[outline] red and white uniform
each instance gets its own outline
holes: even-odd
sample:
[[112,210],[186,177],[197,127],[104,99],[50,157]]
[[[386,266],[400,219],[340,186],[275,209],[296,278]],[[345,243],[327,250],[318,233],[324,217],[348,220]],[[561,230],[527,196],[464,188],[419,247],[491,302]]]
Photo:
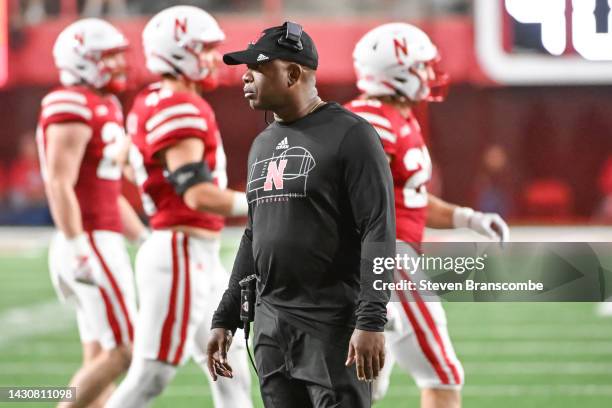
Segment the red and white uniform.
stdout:
[[[389,304],[390,319],[395,321],[394,328],[385,332],[392,362],[387,364],[376,382],[373,392],[375,400],[386,393],[394,360],[403,368],[411,374],[420,388],[442,388],[453,389],[462,387],[464,375],[463,367],[457,358],[448,334],[445,312],[439,302],[424,302],[418,292],[411,293],[397,292],[397,299]],[[428,200],[426,186],[432,174],[431,160],[418,123],[412,114],[405,117],[394,107],[373,99],[356,99],[345,105],[348,109],[366,119],[378,132],[385,151],[389,157],[394,184],[397,233],[397,240],[409,245],[401,245],[402,251],[408,251],[409,255],[417,257],[426,224]],[[410,279],[405,273],[402,279]]]
[[346,107],[353,112],[361,116],[373,125],[380,137],[384,150],[390,158],[390,164],[394,185],[395,199],[397,239],[404,242],[416,245],[421,243],[426,222],[427,214],[427,195],[426,184],[430,180],[432,171],[431,162],[428,150],[423,139],[420,127],[414,116],[404,117],[394,106],[386,105],[377,100],[358,99],[349,103]]
[[[145,209],[151,220],[153,231],[150,238],[141,246],[136,259],[136,276],[140,305],[137,321],[134,353],[136,357],[159,360],[175,365],[180,365],[192,357],[200,364],[205,364],[206,340],[209,330],[209,322],[227,284],[228,276],[221,264],[219,255],[220,243],[218,239],[205,239],[168,229],[174,226],[188,226],[220,231],[224,224],[223,217],[189,209],[164,176],[165,169],[156,154],[186,138],[200,138],[205,146],[203,158],[211,169],[215,182],[222,188],[226,187],[225,156],[213,111],[205,101],[195,94],[165,90],[153,85],[138,94],[127,120],[127,127],[133,143],[130,159],[140,188]],[[246,364],[245,356],[232,360],[240,364]],[[236,352],[245,350],[236,343]],[[225,393],[225,399],[231,398],[231,393]]]
[[74,282],[69,246],[63,234],[58,232],[51,243],[49,261],[52,280],[61,299],[76,299],[79,328],[82,341],[99,341],[106,350],[130,342],[133,334],[132,317],[135,313],[135,299],[131,266],[121,231],[122,227],[118,204],[121,186],[121,168],[115,162],[115,156],[125,137],[122,124],[123,118],[120,104],[114,96],[102,95],[86,87],[58,87],[45,96],[42,103],[37,132],[37,141],[43,179],[48,180],[47,170],[46,147],[48,142],[47,129],[52,124],[81,122],[91,128],[91,136],[84,153],[75,190],[81,212],[83,229],[88,235],[96,266],[101,269],[97,275],[103,277],[97,288]]
[[227,186],[226,168],[226,159],[214,114],[208,103],[193,93],[161,90],[154,84],[143,91],[138,95],[128,117],[127,125],[128,131],[137,150],[132,152],[130,160],[135,169],[138,183],[140,187],[145,210],[154,229],[163,229],[180,225],[202,228],[213,231],[220,231],[224,225],[223,217],[190,209],[184,202],[164,176],[165,169],[156,154],[183,139],[188,138],[198,138],[202,140],[205,147],[203,159],[211,170],[216,184],[223,188]]
[[[121,169],[114,160],[118,144],[125,136],[123,129],[123,116],[119,102],[114,96],[103,96],[85,87],[61,87],[49,93],[42,101],[42,106],[38,125],[37,140],[39,144],[39,152],[43,153],[47,143],[46,128],[52,124],[74,122],[83,123],[91,128],[92,134],[83,157],[75,189],[82,215],[83,227],[85,231],[101,230],[121,232],[122,228],[117,202],[121,189]],[[46,159],[44,154],[40,154],[42,174],[46,178]]]

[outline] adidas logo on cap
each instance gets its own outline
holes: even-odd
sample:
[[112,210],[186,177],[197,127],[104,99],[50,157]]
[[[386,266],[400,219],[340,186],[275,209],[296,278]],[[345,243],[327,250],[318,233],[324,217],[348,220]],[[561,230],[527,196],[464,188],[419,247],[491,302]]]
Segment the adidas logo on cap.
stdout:
[[277,150],[281,149],[285,149],[289,148],[287,137],[285,137],[282,141],[277,144],[276,148]]
[[269,57],[265,55],[260,53],[257,58],[257,62],[259,62],[264,61],[269,59]]

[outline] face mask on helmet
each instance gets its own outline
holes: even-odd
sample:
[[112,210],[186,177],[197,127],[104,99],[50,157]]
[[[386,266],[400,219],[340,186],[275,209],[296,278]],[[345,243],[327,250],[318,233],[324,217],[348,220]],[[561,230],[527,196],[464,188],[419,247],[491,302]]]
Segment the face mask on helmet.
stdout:
[[104,91],[112,93],[119,93],[123,92],[127,89],[128,69],[124,53],[125,48],[108,50],[102,53],[98,64],[99,64],[101,74],[108,78],[106,83],[102,88]]
[[[415,63],[410,67],[397,70],[393,76],[387,77],[370,74],[357,70],[357,75],[359,79],[358,86],[363,92],[370,96],[397,96],[411,101],[416,103],[424,101],[431,102],[439,102],[444,101],[448,93],[450,79],[448,75],[440,69],[438,64],[439,58],[429,61]],[[374,88],[377,83],[381,86]]]
[[448,75],[439,68],[440,57],[437,57],[433,60],[415,63],[411,66],[405,76],[394,78],[399,84],[396,88],[397,93],[415,102],[427,101],[428,102],[443,102],[448,94],[450,79]]
[[433,78],[429,78],[428,81],[429,94],[425,98],[426,101],[431,102],[441,102],[445,100],[449,92],[450,80],[450,76],[445,72],[440,69],[439,65],[440,57],[438,56],[437,58],[427,63],[428,67],[433,74]]
[[219,43],[212,43],[210,44],[205,44],[199,55],[199,62],[202,67],[203,78],[199,82],[202,91],[211,91],[215,89],[219,86],[219,74],[218,69],[221,59],[221,55],[216,48]]
[[[155,52],[151,52],[148,57],[148,63],[152,63],[151,67],[161,67],[161,69],[153,70],[159,73],[167,73],[177,77],[182,76],[187,80],[196,83],[202,91],[211,91],[217,88],[219,84],[218,73],[218,67],[222,57],[216,49],[218,41],[207,43],[200,41],[191,40],[191,41],[180,43],[180,47],[184,53],[179,62],[171,60]],[[158,65],[161,61],[166,67]]]
[[184,46],[185,49],[196,58],[198,76],[194,78],[187,78],[197,83],[202,91],[211,91],[217,88],[219,84],[218,73],[218,67],[221,60],[220,54],[216,49],[218,42],[210,43],[206,43],[199,41],[193,41],[189,44]]

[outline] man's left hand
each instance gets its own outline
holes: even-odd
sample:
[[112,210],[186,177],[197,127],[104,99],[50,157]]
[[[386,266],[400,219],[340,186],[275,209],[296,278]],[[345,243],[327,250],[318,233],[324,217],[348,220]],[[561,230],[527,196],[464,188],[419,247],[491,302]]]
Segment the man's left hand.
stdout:
[[503,243],[509,241],[509,228],[505,221],[497,213],[490,213],[474,212],[469,222],[468,227],[474,231],[491,239],[493,239]]
[[350,366],[356,362],[357,379],[364,381],[372,381],[377,378],[385,363],[385,340],[383,332],[373,332],[355,329],[351,337],[349,344],[349,348],[347,358],[345,365]]
[[508,241],[510,233],[508,226],[501,216],[495,213],[483,213],[467,207],[456,207],[453,213],[453,224],[455,228],[468,228],[480,234],[503,243]]

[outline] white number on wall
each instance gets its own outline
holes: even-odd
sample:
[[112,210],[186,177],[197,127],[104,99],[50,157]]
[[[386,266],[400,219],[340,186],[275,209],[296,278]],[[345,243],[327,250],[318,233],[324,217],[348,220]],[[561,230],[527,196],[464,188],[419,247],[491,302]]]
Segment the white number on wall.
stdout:
[[[591,60],[612,60],[612,32],[597,33],[596,28],[596,21],[594,13],[596,5],[596,0],[573,0],[572,25],[573,26],[572,39],[574,47],[584,58]],[[607,17],[608,23],[608,30],[612,30],[612,13],[609,12]],[[608,5],[612,7],[612,1],[608,0]]]
[[[566,38],[566,0],[505,0],[506,9],[511,16],[521,23],[537,23],[541,24],[542,42],[545,49],[553,55],[561,55],[567,49]],[[572,0],[572,40],[574,49],[582,56],[588,60],[603,61],[612,61],[612,32],[598,33],[596,29],[596,20],[594,12],[596,7],[596,0]],[[609,31],[612,30],[612,13],[609,12],[607,18]],[[608,0],[608,4],[612,9],[612,0]]]
[[541,25],[542,43],[545,49],[553,55],[560,55],[566,50],[565,0],[505,0],[506,8],[509,14],[519,22],[528,24],[533,23],[538,23]]

